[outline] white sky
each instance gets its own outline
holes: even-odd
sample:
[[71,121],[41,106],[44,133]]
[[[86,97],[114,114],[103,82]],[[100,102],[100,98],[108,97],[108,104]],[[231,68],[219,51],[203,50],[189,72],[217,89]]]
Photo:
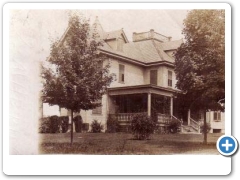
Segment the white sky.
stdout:
[[[10,58],[18,59],[18,61],[26,58],[37,61],[46,59],[50,52],[50,39],[56,39],[57,37],[61,37],[68,25],[68,18],[69,10],[15,10],[10,13],[10,52]],[[175,40],[183,38],[181,31],[183,27],[183,20],[186,16],[188,10],[85,10],[81,12],[93,22],[93,21],[97,15],[104,30],[107,31],[117,30],[123,28],[129,40],[132,41],[132,32],[143,32],[152,29],[161,34],[168,36],[172,36],[173,40]]]

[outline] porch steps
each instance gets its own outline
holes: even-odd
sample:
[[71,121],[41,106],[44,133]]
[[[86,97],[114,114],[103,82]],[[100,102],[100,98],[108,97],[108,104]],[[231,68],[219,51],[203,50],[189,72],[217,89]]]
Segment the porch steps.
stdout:
[[196,129],[191,126],[185,125],[180,126],[182,127],[182,131],[181,134],[202,134],[200,133],[196,130]]

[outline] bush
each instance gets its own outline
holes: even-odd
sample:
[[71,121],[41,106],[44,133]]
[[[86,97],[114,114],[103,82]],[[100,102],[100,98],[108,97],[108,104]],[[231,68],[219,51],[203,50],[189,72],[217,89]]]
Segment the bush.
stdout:
[[100,124],[102,123],[100,123],[96,120],[94,120],[91,124],[91,132],[96,133],[100,133],[103,128],[104,127]]
[[51,116],[50,119],[50,133],[58,133],[60,129],[61,123],[59,120],[59,117],[55,115],[53,116]]
[[204,123],[201,123],[200,125],[200,129],[201,133],[203,133],[207,132],[208,133],[210,131],[211,127],[210,123],[208,123],[206,124],[206,128],[204,127]]
[[89,129],[89,123],[83,123],[82,126],[82,130],[84,131],[88,131]]
[[113,133],[118,132],[119,128],[119,124],[117,119],[116,116],[112,115],[108,117],[107,124],[107,132],[109,133]]
[[61,125],[61,131],[62,133],[66,133],[68,131],[69,125],[69,117],[67,116],[61,116],[60,118],[59,116],[59,120]]
[[59,116],[53,116],[49,117],[45,117],[40,119],[40,123],[39,130],[40,133],[60,133],[58,132],[66,133],[68,129],[69,117],[67,116],[57,117]]
[[79,115],[75,117],[74,116],[73,120],[75,124],[75,131],[78,133],[82,132],[82,126],[83,122],[82,121],[82,117]]
[[50,125],[50,117],[43,117],[45,118],[41,118],[40,121],[39,129],[39,133],[50,133],[51,132]]
[[148,139],[151,134],[153,134],[154,131],[156,127],[156,122],[150,117],[145,113],[140,113],[142,114],[137,114],[133,116],[131,124],[131,129],[132,133],[136,139],[142,140],[144,139]]
[[177,120],[173,120],[169,122],[171,123],[170,124],[168,128],[169,128],[169,132],[173,133],[177,133],[179,128],[180,128],[181,124],[181,122]]

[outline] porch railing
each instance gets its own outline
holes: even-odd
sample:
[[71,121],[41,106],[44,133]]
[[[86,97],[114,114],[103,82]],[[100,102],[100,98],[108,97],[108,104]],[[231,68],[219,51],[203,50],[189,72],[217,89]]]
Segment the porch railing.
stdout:
[[200,133],[200,124],[191,118],[190,119],[190,126]]
[[166,125],[170,124],[171,120],[172,119],[170,115],[164,114],[162,114],[158,113],[158,123],[162,124],[166,124]]
[[[161,124],[169,125],[172,120],[175,120],[180,121],[181,125],[182,123],[183,122],[174,116],[169,115],[165,114],[161,114],[159,113],[157,114],[158,119],[158,123]],[[119,122],[129,122],[131,121],[133,116],[137,114],[142,114],[140,113],[119,113],[117,114],[110,114],[110,116],[114,116]],[[147,115],[147,112],[143,112],[141,113],[146,113]]]
[[[133,116],[133,115],[140,114],[142,113],[117,113],[119,114],[114,114],[114,115],[119,122],[124,121],[131,121]],[[144,111],[143,113],[145,113]]]

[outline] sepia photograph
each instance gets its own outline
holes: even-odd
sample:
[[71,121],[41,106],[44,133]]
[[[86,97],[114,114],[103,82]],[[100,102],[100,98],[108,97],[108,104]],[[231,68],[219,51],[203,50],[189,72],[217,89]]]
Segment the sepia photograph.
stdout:
[[[216,143],[219,137],[225,134],[225,9],[171,9],[113,10],[68,9],[62,10],[10,10],[10,56],[10,68],[10,89],[17,93],[13,95],[31,102],[31,97],[27,93],[21,97],[17,94],[21,89],[21,82],[26,81],[17,72],[19,66],[14,67],[14,63],[19,63],[24,69],[24,61],[15,58],[23,55],[20,50],[31,49],[26,58],[31,58],[33,64],[26,74],[35,85],[34,91],[38,104],[33,105],[38,121],[30,127],[36,130],[37,151],[33,153],[27,149],[20,152],[15,148],[10,148],[10,154],[51,154],[106,155],[173,155],[178,154],[211,155],[217,155]],[[15,141],[13,137],[12,143],[23,143]],[[13,127],[16,121],[11,121]],[[21,107],[17,110],[21,113]]]

